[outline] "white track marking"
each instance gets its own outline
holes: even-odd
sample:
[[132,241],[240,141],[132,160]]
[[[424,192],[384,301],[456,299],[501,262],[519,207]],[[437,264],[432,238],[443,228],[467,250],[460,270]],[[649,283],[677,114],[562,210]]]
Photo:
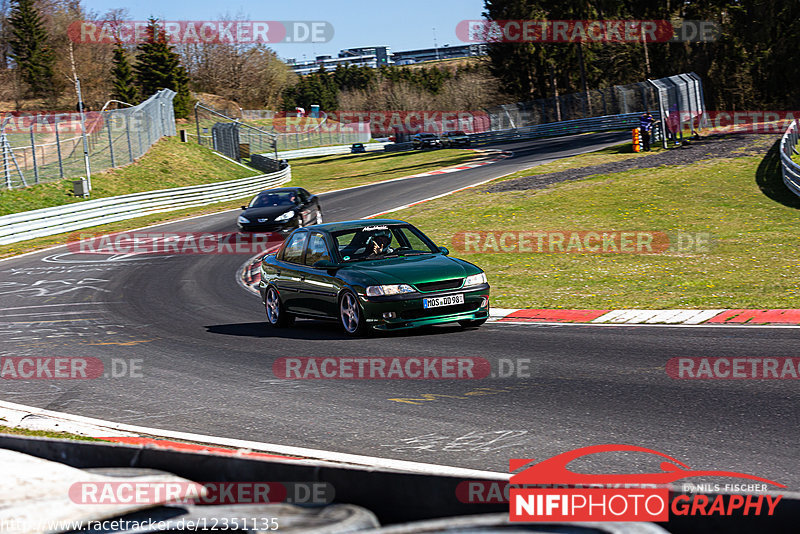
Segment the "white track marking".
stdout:
[[[352,466],[387,469],[396,471],[469,478],[486,478],[498,480],[508,480],[511,474],[498,472],[477,470],[432,464],[311,449],[230,438],[224,438],[198,434],[166,430],[118,423],[37,408],[4,401],[0,401],[0,410],[25,413],[21,418],[17,415],[17,419],[23,420],[28,416],[53,418],[68,423],[74,423],[83,428],[87,426],[94,427],[95,437],[102,437],[104,430],[115,432],[128,432],[141,435],[152,436],[243,449],[282,455],[296,456],[305,459],[318,460],[348,464]],[[61,430],[69,432],[68,426],[64,425]]]

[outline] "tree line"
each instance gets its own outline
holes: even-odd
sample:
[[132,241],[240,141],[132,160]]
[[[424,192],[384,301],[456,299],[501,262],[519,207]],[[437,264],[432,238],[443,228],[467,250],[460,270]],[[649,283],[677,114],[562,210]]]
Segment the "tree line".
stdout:
[[708,42],[608,43],[492,43],[489,47],[490,71],[499,81],[500,90],[511,98],[523,101],[635,82],[694,71],[703,81],[707,109],[732,110],[761,109],[795,109],[800,102],[800,64],[797,60],[800,49],[800,2],[765,0],[695,0],[644,2],[636,0],[485,0],[484,17],[489,20],[671,20],[713,21],[720,30],[716,39]]
[[74,109],[77,102],[74,87],[73,68],[80,80],[85,105],[91,109],[98,109],[111,99],[135,105],[163,87],[177,91],[174,103],[177,118],[188,116],[192,106],[191,91],[216,95],[250,109],[276,109],[280,106],[281,92],[297,78],[273,51],[262,45],[245,46],[232,44],[170,44],[158,20],[149,21],[144,42],[136,44],[118,43],[79,43],[70,41],[67,30],[72,23],[79,21],[118,21],[131,20],[125,9],[110,10],[101,16],[87,11],[78,0],[0,0],[0,101],[19,110],[57,110]]
[[307,108],[312,104],[319,104],[322,109],[331,111],[340,110],[443,110],[447,111],[480,109],[494,104],[500,96],[496,88],[497,80],[487,72],[487,62],[478,60],[452,66],[382,66],[376,69],[364,66],[340,65],[328,72],[322,65],[316,72],[300,77],[295,85],[288,87],[283,94],[283,108],[288,111],[298,107]]

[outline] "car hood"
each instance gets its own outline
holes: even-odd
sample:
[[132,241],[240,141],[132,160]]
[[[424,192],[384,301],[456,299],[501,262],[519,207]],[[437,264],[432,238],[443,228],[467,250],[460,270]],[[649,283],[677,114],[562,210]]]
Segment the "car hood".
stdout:
[[378,260],[369,260],[348,265],[345,269],[370,277],[377,284],[396,284],[400,283],[415,284],[465,277],[469,275],[479,273],[480,269],[465,261],[445,256],[441,254],[430,254],[432,255],[404,256]]
[[297,207],[287,206],[272,206],[268,207],[249,208],[242,211],[241,215],[242,215],[249,219],[267,218],[271,220],[291,210],[297,210]]

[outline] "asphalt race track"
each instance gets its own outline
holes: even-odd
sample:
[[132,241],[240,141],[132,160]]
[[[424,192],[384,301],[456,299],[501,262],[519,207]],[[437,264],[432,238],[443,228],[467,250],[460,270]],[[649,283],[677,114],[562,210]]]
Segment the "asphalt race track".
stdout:
[[[680,356],[800,356],[797,328],[534,325],[488,323],[475,331],[442,326],[418,332],[381,335],[362,340],[345,338],[336,324],[300,320],[294,328],[273,331],[266,325],[262,303],[236,282],[236,271],[248,258],[240,255],[208,255],[119,257],[78,255],[57,249],[0,262],[0,356],[74,356],[100,358],[112,376],[91,380],[1,380],[1,400],[130,424],[356,454],[505,472],[510,458],[546,458],[577,447],[610,443],[641,445],[669,454],[693,468],[738,471],[772,479],[796,490],[800,487],[797,453],[800,438],[798,382],[791,380],[673,380],[663,370],[668,359]],[[629,134],[620,132],[525,142],[494,147],[513,151],[515,156],[491,165],[455,173],[390,182],[321,196],[326,222],[366,216],[515,171],[542,162],[620,142]],[[512,375],[478,380],[284,380],[273,375],[272,363],[281,356],[404,356],[427,357],[462,356],[486,358],[494,371]],[[161,231],[235,231],[235,211],[160,226]],[[627,457],[621,456],[600,466],[614,472],[633,471]],[[519,369],[520,359],[529,359],[529,369]],[[132,362],[137,376],[129,376]]]

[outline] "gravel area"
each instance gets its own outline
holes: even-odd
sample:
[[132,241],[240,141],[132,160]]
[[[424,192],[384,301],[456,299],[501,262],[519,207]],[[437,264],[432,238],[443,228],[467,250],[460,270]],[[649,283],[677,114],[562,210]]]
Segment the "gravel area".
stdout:
[[498,192],[518,190],[543,189],[553,184],[571,180],[577,180],[594,176],[639,169],[653,168],[668,165],[683,165],[716,158],[726,158],[764,155],[775,141],[774,135],[754,134],[731,134],[722,136],[711,136],[691,141],[678,148],[651,154],[646,153],[619,161],[572,169],[551,173],[522,177],[500,182],[485,189],[488,192]]

